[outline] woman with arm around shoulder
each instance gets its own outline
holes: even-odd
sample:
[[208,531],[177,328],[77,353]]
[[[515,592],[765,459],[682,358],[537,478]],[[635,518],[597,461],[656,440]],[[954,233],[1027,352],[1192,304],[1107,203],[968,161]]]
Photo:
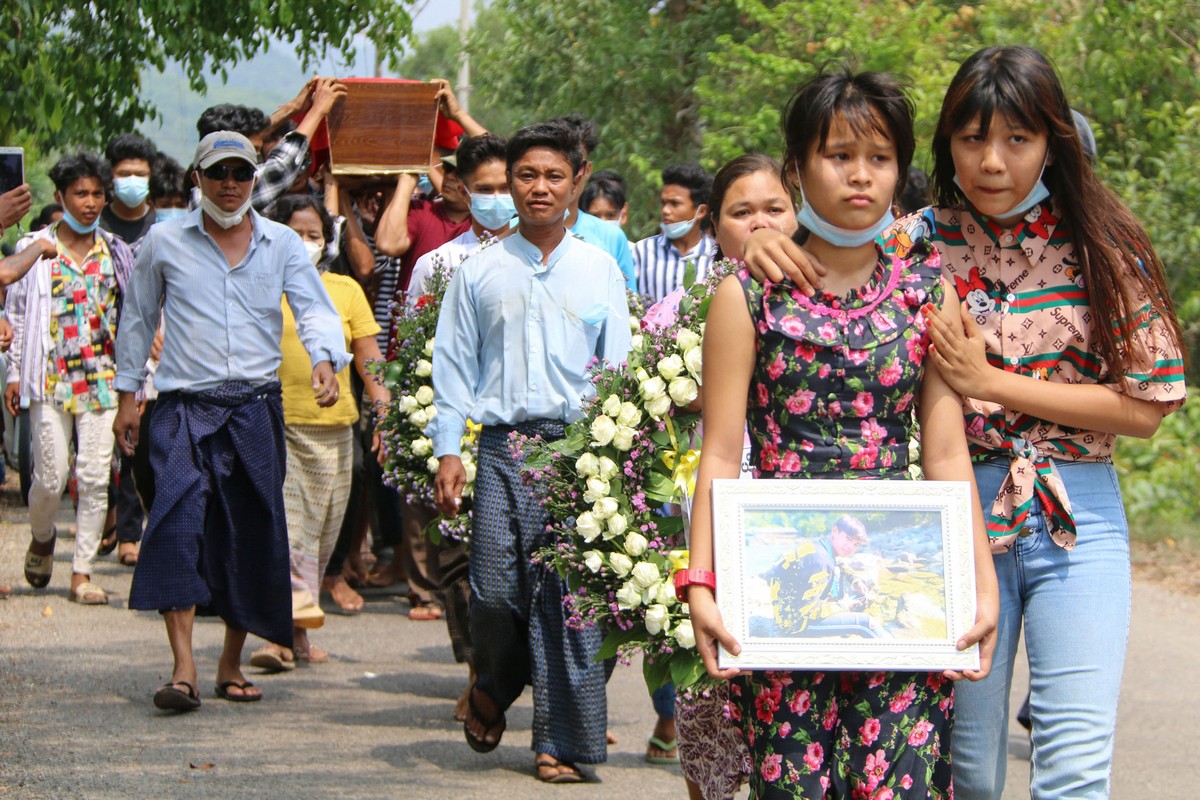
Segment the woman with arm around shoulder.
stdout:
[[[760,478],[906,479],[913,403],[921,420],[925,468],[929,478],[973,481],[957,397],[926,357],[927,323],[921,306],[939,303],[945,292],[936,253],[918,248],[906,260],[883,253],[874,240],[891,222],[890,206],[913,153],[911,103],[890,75],[836,71],[801,86],[785,113],[785,178],[806,202],[799,221],[809,232],[806,245],[828,268],[825,292],[809,298],[789,283],[754,284],[745,273],[726,279],[717,290],[706,324],[704,372],[721,378],[705,382],[704,416],[705,438],[693,515],[691,567],[712,569],[711,480],[738,476],[744,424],[750,427],[754,468]],[[743,727],[755,766],[752,782],[755,797],[849,797],[887,787],[895,797],[949,797],[951,793],[949,743],[953,673],[755,672],[716,669],[716,642],[735,653],[740,649],[723,626],[712,589],[696,584],[687,590],[698,646],[710,674],[731,679],[732,711]],[[981,671],[965,676],[976,680],[987,673],[997,614],[996,588],[981,515],[976,504],[973,539],[979,595],[977,623],[959,646],[981,642]],[[835,379],[823,366],[837,362],[846,374]],[[889,703],[897,695],[912,699],[904,704]],[[846,384],[863,386],[846,394]]]

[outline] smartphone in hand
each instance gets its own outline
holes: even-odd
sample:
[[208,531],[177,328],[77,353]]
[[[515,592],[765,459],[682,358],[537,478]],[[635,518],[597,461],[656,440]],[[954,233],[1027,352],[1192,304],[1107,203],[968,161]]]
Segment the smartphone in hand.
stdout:
[[0,147],[0,194],[6,193],[20,186],[25,183],[24,170],[24,158],[23,147]]

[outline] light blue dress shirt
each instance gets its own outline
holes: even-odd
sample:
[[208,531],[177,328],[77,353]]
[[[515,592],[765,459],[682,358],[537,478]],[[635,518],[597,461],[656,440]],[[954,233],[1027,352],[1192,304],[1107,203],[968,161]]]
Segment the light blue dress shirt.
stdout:
[[588,243],[596,246],[613,256],[624,277],[627,288],[636,292],[637,284],[636,265],[628,239],[620,227],[580,210],[574,227],[570,229],[571,233]]
[[467,418],[486,426],[544,419],[572,422],[582,417],[581,401],[595,393],[587,369],[596,357],[618,364],[627,358],[631,337],[624,279],[613,258],[601,250],[567,234],[543,265],[541,250],[516,232],[465,260],[455,273],[445,295],[436,331],[433,361],[436,415],[428,428],[436,456],[459,455]]
[[161,314],[163,320],[164,344],[154,383],[158,391],[203,392],[229,381],[245,381],[257,387],[275,381],[281,360],[282,313],[281,300],[285,295],[296,319],[299,335],[315,366],[320,360],[330,361],[336,374],[349,363],[340,317],[294,230],[249,211],[253,226],[250,245],[242,262],[231,268],[219,246],[201,225],[202,210],[196,209],[180,219],[153,225],[143,242],[128,287],[121,314],[116,343],[117,373],[114,385],[118,391],[133,392],[141,388],[147,374],[146,363]]

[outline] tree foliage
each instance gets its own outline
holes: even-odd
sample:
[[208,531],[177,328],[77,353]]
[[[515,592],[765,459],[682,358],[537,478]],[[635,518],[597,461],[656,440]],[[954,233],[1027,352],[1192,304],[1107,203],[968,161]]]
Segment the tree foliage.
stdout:
[[156,113],[140,91],[143,68],[162,69],[169,58],[182,62],[193,89],[205,91],[205,66],[223,68],[263,52],[273,39],[291,42],[306,66],[332,47],[353,58],[352,36],[363,31],[383,51],[398,54],[411,29],[407,0],[174,0],[59,0],[7,0],[0,11],[0,142],[36,141],[43,150],[65,145],[97,145],[117,133],[130,131]]

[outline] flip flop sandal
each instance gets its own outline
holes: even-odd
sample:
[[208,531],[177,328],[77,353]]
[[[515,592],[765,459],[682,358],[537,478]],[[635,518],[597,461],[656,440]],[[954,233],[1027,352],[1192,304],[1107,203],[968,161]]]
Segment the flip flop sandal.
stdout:
[[46,555],[38,555],[33,553],[31,549],[26,552],[24,567],[24,576],[29,585],[36,589],[44,588],[50,581],[53,569],[53,556],[57,538],[56,530],[54,531],[50,545],[50,553]]
[[[538,781],[554,784],[579,783],[584,781],[582,774],[573,763],[558,760],[547,754],[539,754],[535,759]],[[553,770],[552,773],[542,771],[544,770]]]
[[262,700],[263,694],[252,695],[240,694],[235,695],[228,692],[229,688],[237,688],[243,691],[254,686],[253,682],[245,681],[238,681],[235,680],[218,683],[215,687],[215,692],[217,697],[233,702],[256,702]]
[[109,602],[107,594],[103,588],[89,581],[81,584],[69,592],[68,599],[72,602],[83,605],[107,605]]
[[119,543],[116,534],[116,526],[111,527],[103,533],[97,553],[99,557],[107,556],[113,552],[117,547]]
[[263,669],[269,672],[293,671],[296,667],[296,658],[286,658],[287,652],[282,654],[268,647],[264,646],[252,654],[249,662],[251,666]]
[[434,621],[443,619],[443,612],[440,607],[432,603],[426,604],[419,604],[412,607],[408,614],[408,618],[413,621]]
[[[680,763],[678,752],[678,739],[673,739],[667,742],[655,736],[650,736],[647,741],[649,746],[645,758],[646,762],[657,765],[672,765]],[[655,748],[665,753],[675,752],[675,756],[652,756],[649,751],[650,748]]]
[[[185,681],[176,681],[164,685],[158,689],[154,696],[153,702],[156,707],[163,710],[184,711],[196,710],[201,704],[197,691],[193,685]],[[186,687],[186,691],[180,690],[179,686]]]
[[468,720],[463,727],[465,737],[470,748],[478,753],[487,753],[496,749],[506,729],[506,720],[504,712],[499,712],[496,716],[489,719],[484,716],[476,704],[474,698],[474,686],[468,694],[468,702],[471,718],[483,722],[485,736],[499,725],[501,730],[495,742],[488,742],[484,739],[476,737],[470,729]]

